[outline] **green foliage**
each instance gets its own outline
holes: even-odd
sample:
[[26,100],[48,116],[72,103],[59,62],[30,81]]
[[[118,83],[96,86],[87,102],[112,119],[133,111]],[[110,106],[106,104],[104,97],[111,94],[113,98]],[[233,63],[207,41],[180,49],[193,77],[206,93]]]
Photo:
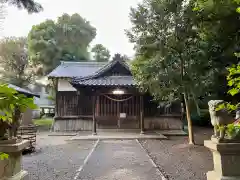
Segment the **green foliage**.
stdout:
[[33,26],[28,36],[28,48],[30,59],[33,63],[42,66],[42,71],[43,75],[45,75],[52,71],[57,65],[59,65],[61,60],[66,61],[77,61],[81,60],[85,61],[89,59],[89,54],[87,49],[91,41],[95,38],[96,34],[96,29],[90,25],[88,21],[84,19],[78,14],[68,15],[69,14],[64,14],[59,17],[57,21],[47,20],[37,25]]
[[[194,111],[191,115],[192,124],[195,126],[205,126],[203,127],[210,126],[211,124],[209,111],[208,113],[208,109],[207,111],[201,111],[200,116],[199,114],[195,112],[194,114]],[[183,120],[185,124],[187,122],[186,118]]]
[[55,97],[50,95],[47,97],[48,100],[55,101]]
[[198,34],[195,21],[197,15],[192,11],[193,7],[192,3],[187,4],[182,0],[161,1],[155,0],[148,0],[143,3],[138,5],[137,9],[132,9],[130,15],[133,26],[127,33],[131,41],[136,44],[137,56],[132,65],[133,74],[142,89],[146,91],[150,91],[155,97],[157,99],[171,101],[181,98],[183,92],[188,91],[188,97],[203,95],[203,93],[207,93],[206,87],[211,81],[210,74],[206,71],[208,64],[205,58],[205,53],[203,50],[205,47],[205,42],[201,40]]
[[[16,111],[23,112],[25,112],[27,108],[29,108],[34,109],[38,107],[34,104],[34,102],[33,98],[28,98],[24,95],[23,94],[19,94],[15,89],[7,87],[9,86],[5,84],[0,84],[0,131],[0,135],[3,136],[5,135],[6,131],[5,127],[7,127],[6,124],[14,125],[18,125],[20,120],[18,116],[17,115]],[[8,155],[2,152],[0,152],[0,160],[8,159]],[[0,138],[4,138],[2,137],[0,137]],[[17,130],[16,128],[15,131]]]
[[230,111],[233,111],[237,109],[238,105],[234,105],[230,103],[223,103],[221,104],[214,110],[218,111],[222,109],[226,109]]
[[[207,59],[211,61],[212,66],[215,70],[214,77],[215,75],[214,81],[217,84],[227,84],[225,81],[222,81],[223,77],[228,76],[227,77],[228,84],[231,88],[229,91],[226,85],[219,88],[223,93],[227,92],[232,96],[236,96],[239,92],[239,70],[237,66],[231,66],[239,62],[239,37],[240,21],[238,12],[239,10],[240,0],[227,0],[221,1],[207,0],[209,1],[201,0],[196,0],[196,4],[195,9],[199,15],[199,19],[201,17],[200,26],[201,37],[208,42],[209,50]],[[231,111],[235,110],[239,104],[235,105],[228,103],[223,103],[215,110],[219,110],[225,108]],[[228,68],[228,73],[224,67],[227,67],[229,66],[232,68]],[[235,98],[231,98],[227,100],[234,101]],[[216,84],[213,88],[217,90]]]
[[239,139],[240,135],[240,124],[230,124],[228,125],[227,126],[226,130],[227,136],[231,139],[233,139],[237,137],[237,135]]
[[0,153],[0,161],[4,160],[9,158],[9,155],[5,153],[1,152]]
[[228,82],[228,86],[229,86],[232,88],[227,92],[233,96],[239,93],[240,91],[240,65],[236,65],[238,66],[233,66],[227,70],[229,70],[229,73],[227,77]]
[[224,99],[229,98],[225,92],[227,92],[228,88],[226,84],[225,76],[228,74],[226,68],[234,64],[238,63],[238,60],[235,55],[234,55],[236,51],[239,51],[239,36],[240,22],[239,15],[236,11],[240,4],[238,0],[225,0],[221,1],[209,0],[195,0],[196,4],[198,8],[199,8],[197,12],[199,31],[200,36],[207,44],[206,58],[209,62],[209,66],[211,69],[213,82],[211,86],[213,93],[213,91],[217,92],[217,99]]
[[41,5],[33,0],[3,0],[0,2],[5,3],[10,3],[8,4],[13,5],[19,8],[20,9],[24,8],[25,9],[29,12],[27,13],[36,13],[42,11],[43,9]]
[[109,59],[111,55],[110,56],[110,51],[101,44],[97,44],[92,48],[91,52],[93,53],[93,57],[95,61],[101,62],[105,62],[110,60]]
[[51,126],[53,122],[53,119],[36,119],[33,121],[35,125],[40,126]]
[[0,71],[5,81],[9,83],[14,84],[20,87],[22,87],[26,86],[33,81],[33,80],[35,76],[35,68],[28,60],[27,49],[26,38],[21,38],[12,37],[8,38],[4,38],[0,40],[0,64],[2,68]]
[[0,84],[0,112],[1,110],[0,118],[1,120],[6,121],[12,123],[13,121],[13,117],[16,109],[17,109],[21,112],[25,112],[27,108],[34,109],[38,108],[37,107],[34,103],[34,102],[33,98],[28,98],[24,95],[19,93],[14,89],[13,88],[9,88],[7,84]]
[[[238,33],[240,26],[239,14],[236,13],[237,3],[229,0],[223,1],[198,1],[202,3],[196,10],[196,1],[191,0],[187,2],[179,0],[146,0],[136,8],[131,10],[130,16],[133,26],[127,33],[131,42],[135,43],[137,52],[137,56],[132,66],[134,76],[142,89],[146,91],[150,91],[157,99],[172,100],[181,97],[181,93],[185,90],[188,92],[189,98],[197,102],[201,99],[206,99],[205,102],[213,98],[226,98],[225,92],[227,88],[225,81],[225,77],[227,73],[226,67],[238,61],[234,54],[236,48],[239,47],[239,40]],[[181,77],[181,64],[183,64],[184,77]]]

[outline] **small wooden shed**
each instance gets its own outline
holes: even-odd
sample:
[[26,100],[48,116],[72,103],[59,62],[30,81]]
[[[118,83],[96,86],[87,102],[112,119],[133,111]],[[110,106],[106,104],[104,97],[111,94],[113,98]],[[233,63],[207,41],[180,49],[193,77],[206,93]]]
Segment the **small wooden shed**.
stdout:
[[67,131],[92,130],[95,134],[97,128],[102,129],[108,128],[138,129],[142,131],[149,129],[182,129],[182,123],[180,120],[180,116],[170,116],[168,117],[163,115],[160,117],[158,105],[148,93],[142,93],[138,88],[137,84],[132,75],[129,63],[119,58],[117,58],[109,62],[63,62],[47,76],[53,80],[56,86],[56,103],[54,123],[53,127],[55,131]]

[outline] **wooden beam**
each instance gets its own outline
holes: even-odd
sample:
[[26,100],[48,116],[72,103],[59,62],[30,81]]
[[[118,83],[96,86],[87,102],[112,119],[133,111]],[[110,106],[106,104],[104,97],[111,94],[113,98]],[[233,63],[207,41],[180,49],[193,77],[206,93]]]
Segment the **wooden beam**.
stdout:
[[143,95],[141,95],[140,98],[140,118],[141,130],[141,134],[144,134],[145,129],[144,128],[144,106],[143,99]]

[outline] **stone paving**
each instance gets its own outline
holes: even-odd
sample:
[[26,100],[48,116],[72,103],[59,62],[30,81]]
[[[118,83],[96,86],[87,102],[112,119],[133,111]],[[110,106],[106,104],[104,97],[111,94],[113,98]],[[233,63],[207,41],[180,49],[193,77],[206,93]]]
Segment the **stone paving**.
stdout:
[[161,175],[157,168],[152,164],[144,149],[142,149],[139,143],[135,140],[125,140],[121,141],[119,140],[115,141],[107,140],[103,140],[105,141],[100,141],[85,166],[84,166],[76,179],[81,180],[162,180]]
[[69,139],[72,140],[99,140],[97,139],[104,140],[126,140],[145,139],[156,139],[160,140],[163,139],[167,139],[167,137],[159,133],[153,132],[145,132],[144,134],[140,134],[140,132],[139,131],[133,132],[135,131],[120,131],[116,132],[108,131],[100,131],[102,132],[97,132],[97,135],[92,135],[92,132],[79,132],[78,135],[71,138]]
[[99,141],[95,149],[93,149],[97,141],[65,141],[72,137],[70,136],[48,136],[49,133],[42,133],[37,136],[37,147],[36,152],[29,154],[23,156],[23,168],[29,172],[29,180],[75,180],[79,179],[84,180],[84,179],[89,180],[93,179],[96,180],[113,180],[111,179],[120,180],[128,179],[143,180],[161,180],[160,172],[158,170],[152,163],[144,150],[136,140],[107,140]]

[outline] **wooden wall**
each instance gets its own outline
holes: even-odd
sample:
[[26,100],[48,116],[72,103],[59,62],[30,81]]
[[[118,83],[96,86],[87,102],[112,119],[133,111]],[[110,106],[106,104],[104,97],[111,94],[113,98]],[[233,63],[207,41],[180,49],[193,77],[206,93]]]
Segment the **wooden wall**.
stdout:
[[56,112],[58,117],[71,116],[90,115],[92,115],[92,97],[91,95],[79,94],[75,91],[59,91],[61,92],[57,92],[57,97],[56,95],[57,101],[57,112]]
[[[140,96],[136,94],[131,98],[131,94],[127,95],[117,96],[104,94],[96,96],[95,113],[98,128],[118,128],[131,129],[140,128]],[[57,116],[55,124],[53,129],[60,130],[92,130],[93,100],[92,92],[88,93],[83,92],[79,93],[76,91],[61,91],[57,93]],[[157,108],[157,104],[153,102],[149,96],[144,96],[144,105],[145,129],[181,129],[182,125],[180,118],[164,117],[159,117],[159,109]],[[126,118],[120,118],[120,113],[126,113]],[[118,99],[118,100],[130,98],[125,101],[114,101],[110,99]]]

